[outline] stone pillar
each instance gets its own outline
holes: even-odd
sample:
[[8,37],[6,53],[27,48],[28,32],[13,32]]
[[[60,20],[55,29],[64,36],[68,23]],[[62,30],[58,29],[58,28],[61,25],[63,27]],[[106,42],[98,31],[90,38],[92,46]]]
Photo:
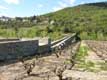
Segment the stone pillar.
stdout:
[[51,38],[48,38],[48,52],[51,52]]

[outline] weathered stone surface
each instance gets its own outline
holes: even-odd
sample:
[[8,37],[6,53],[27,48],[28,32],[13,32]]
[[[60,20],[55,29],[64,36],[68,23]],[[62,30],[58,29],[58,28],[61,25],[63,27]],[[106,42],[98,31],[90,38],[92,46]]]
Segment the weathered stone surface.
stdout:
[[37,40],[33,40],[31,41],[17,41],[5,42],[1,42],[0,45],[0,60],[4,60],[15,59],[22,56],[27,56],[32,55],[36,53],[38,49],[38,41]]

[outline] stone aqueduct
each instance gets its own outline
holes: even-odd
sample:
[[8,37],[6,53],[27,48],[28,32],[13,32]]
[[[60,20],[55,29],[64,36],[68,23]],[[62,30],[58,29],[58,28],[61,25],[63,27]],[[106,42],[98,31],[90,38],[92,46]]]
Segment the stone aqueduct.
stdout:
[[[66,46],[70,45],[76,41],[76,34],[71,34],[73,35],[68,35],[64,37],[63,38],[52,42],[49,38],[44,40],[39,41],[41,40],[34,39],[30,40],[18,39],[0,39],[0,61],[14,59],[16,59],[20,57],[24,57],[38,54],[43,54],[49,52],[53,50],[55,50],[55,48],[61,45]],[[46,42],[41,42],[44,41]]]

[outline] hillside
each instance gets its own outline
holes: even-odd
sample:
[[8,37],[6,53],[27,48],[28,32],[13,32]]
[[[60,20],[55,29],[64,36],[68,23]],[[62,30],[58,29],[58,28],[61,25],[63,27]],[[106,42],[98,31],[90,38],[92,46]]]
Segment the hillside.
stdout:
[[53,13],[50,13],[43,16],[50,18],[49,19],[51,20],[49,21],[54,20],[55,22],[55,26],[57,26],[57,28],[60,27],[58,28],[62,30],[64,28],[65,31],[72,32],[87,32],[87,34],[93,33],[97,34],[98,33],[104,33],[102,34],[106,36],[107,32],[107,2],[100,2],[98,3],[92,3],[80,5],[73,7],[69,7]]
[[77,6],[65,8],[61,10],[54,12],[46,14],[40,16],[22,17],[11,18],[7,17],[0,17],[0,35],[2,36],[13,37],[17,36],[18,33],[20,37],[31,37],[40,36],[44,37],[54,35],[56,37],[57,35],[57,37],[62,34],[69,33],[79,32],[80,34],[81,39],[86,39],[103,40],[107,40],[107,2],[101,2],[97,3],[93,3],[83,4]]

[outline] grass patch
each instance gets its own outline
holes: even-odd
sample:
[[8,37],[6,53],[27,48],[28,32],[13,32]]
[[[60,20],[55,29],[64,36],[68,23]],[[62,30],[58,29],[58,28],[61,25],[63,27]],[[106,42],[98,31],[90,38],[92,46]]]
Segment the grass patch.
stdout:
[[[46,29],[48,28],[44,28],[42,29],[37,26],[33,27],[27,28],[18,28],[17,33],[14,28],[6,29],[1,29],[0,27],[0,37],[9,38],[29,38],[42,37],[48,37],[52,39],[50,40],[56,40],[61,38],[64,37],[63,33],[59,31],[54,31],[50,32]],[[44,25],[44,27],[45,27],[45,26]]]
[[106,71],[107,71],[107,63],[103,62],[101,63],[97,63],[100,65],[100,69]]
[[78,64],[79,69],[80,68],[84,68],[82,69],[93,72],[95,71],[94,66],[95,68],[95,63],[94,63],[91,61],[86,61],[88,62],[84,61]]
[[76,61],[79,61],[80,62],[85,60],[85,56],[88,56],[88,47],[84,46],[80,46],[79,50],[76,56]]
[[76,58],[77,66],[75,67],[80,68],[81,68],[85,70],[93,72],[94,70],[95,72],[94,66],[95,68],[95,63],[91,61],[86,61],[85,59],[87,55],[88,57],[88,52],[89,48],[86,46],[80,46],[79,50],[76,56]]

